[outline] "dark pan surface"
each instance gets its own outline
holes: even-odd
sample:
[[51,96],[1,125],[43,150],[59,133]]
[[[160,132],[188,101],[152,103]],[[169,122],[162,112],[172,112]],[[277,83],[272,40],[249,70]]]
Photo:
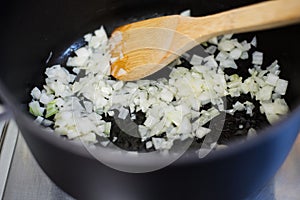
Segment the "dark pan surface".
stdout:
[[[191,160],[180,165],[173,165],[157,172],[138,175],[118,172],[100,164],[75,150],[75,146],[54,136],[44,135],[42,130],[31,124],[31,120],[16,111],[18,115],[16,119],[25,139],[38,162],[55,183],[78,199],[102,199],[112,194],[119,194],[126,199],[190,199],[198,196],[207,199],[241,199],[259,188],[271,178],[284,160],[296,136],[298,130],[299,116],[296,112],[287,120],[266,130],[269,134],[264,134],[245,144],[220,152],[215,158],[201,161]],[[177,13],[191,7],[194,16],[200,16],[214,13],[256,2],[255,0],[240,1],[198,0],[174,1],[144,0],[140,1],[134,0],[117,1],[91,0],[84,1],[78,0],[29,1],[3,0],[0,7],[1,21],[0,79],[19,105],[25,105],[30,99],[29,93],[33,86],[42,84],[44,79],[43,74],[49,53],[53,51],[53,58],[60,62],[64,61],[70,47],[75,48],[81,44],[79,39],[86,33],[98,28],[102,23],[110,33],[115,26],[146,17],[150,17],[154,14],[166,14]],[[275,30],[252,33],[258,36],[259,49],[269,55],[266,65],[277,58],[282,68],[282,77],[290,81],[290,86],[286,99],[293,110],[299,105],[300,95],[300,77],[298,47],[300,43],[300,25]],[[240,37],[247,37],[243,33]]]

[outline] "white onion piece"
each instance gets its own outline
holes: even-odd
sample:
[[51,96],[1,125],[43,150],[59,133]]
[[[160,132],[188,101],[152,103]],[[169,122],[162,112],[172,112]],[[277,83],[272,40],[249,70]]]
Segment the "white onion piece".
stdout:
[[238,48],[233,49],[230,53],[230,57],[235,60],[237,60],[241,57],[242,53],[242,50]]
[[246,114],[250,114],[248,115],[253,116],[253,110],[255,107],[253,103],[248,101],[244,102],[244,103],[246,110]]
[[256,51],[252,54],[252,64],[258,65],[262,65],[263,61],[263,53]]
[[245,108],[244,104],[243,104],[238,101],[233,105],[234,110],[241,111],[243,111]]
[[203,127],[199,127],[196,131],[195,134],[196,137],[201,139],[202,138],[206,135],[211,132],[211,129]]
[[269,73],[266,78],[266,83],[270,84],[268,85],[276,86],[277,84],[278,79],[279,81],[279,77],[271,73]]
[[223,35],[224,36],[220,39],[223,40],[230,40],[232,38],[233,34],[227,34]]
[[225,68],[230,68],[237,69],[238,67],[235,62],[235,61],[231,59],[227,59],[223,61],[219,64]]
[[257,47],[257,40],[256,36],[255,36],[250,43],[252,46]]
[[224,51],[220,51],[216,57],[217,62],[218,61],[222,61],[221,62],[225,60],[229,57],[229,53],[228,53]]
[[217,37],[213,37],[215,38],[211,38],[208,42],[215,45],[218,45],[218,41]]
[[271,96],[274,89],[274,87],[267,85],[265,86],[259,90],[257,94],[256,95],[256,99],[262,101],[267,101],[271,99]]
[[276,82],[275,92],[281,95],[285,95],[286,93],[286,92],[288,85],[288,81],[282,79],[278,79],[277,84]]
[[31,96],[34,98],[32,99],[39,100],[41,96],[41,92],[36,86],[31,92]]
[[48,94],[47,94],[43,92],[40,97],[39,101],[43,104],[46,105],[50,102],[54,100],[54,95]]
[[207,48],[205,50],[206,53],[213,54],[216,52],[217,48],[216,46],[212,45]]
[[123,119],[123,120],[126,119],[129,113],[129,110],[123,107],[122,106],[119,110],[119,113],[118,118]]
[[233,42],[229,40],[225,40],[221,41],[218,45],[218,49],[221,51],[225,51],[229,52],[235,48],[233,47],[235,47]]
[[33,121],[39,124],[41,124],[43,122],[44,118],[40,116],[37,116],[35,120]]
[[190,60],[190,64],[195,65],[201,65],[203,61],[204,58],[200,56],[194,54],[192,57],[191,62]]
[[149,142],[146,142],[146,148],[149,149],[153,147],[153,143],[151,141],[147,141]]
[[245,60],[249,58],[249,56],[248,52],[245,51],[245,53],[244,51],[240,57],[241,59]]
[[189,9],[187,10],[186,10],[180,13],[181,16],[187,16],[187,17],[191,16],[191,10]]

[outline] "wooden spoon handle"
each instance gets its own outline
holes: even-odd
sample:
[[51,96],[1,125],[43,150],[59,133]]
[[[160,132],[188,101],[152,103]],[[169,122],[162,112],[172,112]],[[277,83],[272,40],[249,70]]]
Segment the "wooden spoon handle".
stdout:
[[215,26],[208,26],[211,31],[206,30],[208,34],[210,32],[213,34],[208,37],[216,36],[221,34],[234,33],[238,33],[268,29],[300,22],[300,0],[272,0],[248,6],[227,11],[205,17],[194,18],[189,26],[190,27],[196,27],[192,30],[185,29],[190,33],[186,33],[193,38],[197,39],[197,37],[203,37],[196,34],[195,32],[203,30],[203,27],[198,27],[200,30],[194,30],[197,29],[197,24],[201,24],[203,26],[203,19],[207,18],[208,22],[215,24]]

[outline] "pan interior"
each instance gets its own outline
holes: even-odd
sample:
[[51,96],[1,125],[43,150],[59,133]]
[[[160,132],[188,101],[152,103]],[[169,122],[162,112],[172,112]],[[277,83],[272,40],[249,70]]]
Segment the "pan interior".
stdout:
[[[36,86],[42,87],[45,78],[44,74],[45,68],[55,64],[60,64],[64,65],[68,56],[72,55],[73,51],[85,44],[82,38],[83,35],[100,27],[100,25],[104,25],[109,34],[120,25],[144,19],[163,15],[176,14],[187,9],[192,9],[192,16],[200,16],[207,15],[256,2],[252,0],[243,1],[243,3],[228,1],[207,1],[203,0],[197,1],[190,0],[184,1],[173,1],[169,0],[161,2],[157,0],[147,1],[134,1],[130,0],[120,1],[81,1],[77,0],[73,1],[68,0],[62,1],[55,0],[50,3],[45,1],[36,2],[32,0],[26,2],[6,1],[1,8],[4,16],[1,20],[4,28],[0,34],[2,42],[0,65],[0,79],[12,94],[27,114],[27,103],[31,100],[30,93],[31,89]],[[300,91],[298,87],[300,84],[300,71],[298,55],[298,47],[300,43],[300,26],[297,25],[288,27],[272,30],[243,34],[239,34],[236,38],[251,40],[255,34],[258,38],[259,50],[265,53],[264,65],[268,66],[276,59],[278,60],[282,70],[281,77],[289,81],[289,87],[285,98],[292,109],[299,105],[300,99]]]

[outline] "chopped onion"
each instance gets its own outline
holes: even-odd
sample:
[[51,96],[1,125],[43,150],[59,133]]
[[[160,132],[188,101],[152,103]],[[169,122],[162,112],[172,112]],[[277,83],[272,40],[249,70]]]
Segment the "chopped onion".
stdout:
[[221,51],[225,51],[229,52],[233,50],[234,48],[235,47],[233,42],[229,40],[225,40],[221,41],[218,45],[218,49]]
[[36,87],[31,91],[31,95],[35,100],[39,100],[41,96],[41,91]]
[[243,111],[245,108],[244,104],[243,104],[238,101],[233,105],[234,110],[241,111]]
[[[145,113],[146,118],[143,125],[138,125],[138,130],[142,141],[147,149],[154,148],[158,150],[168,150],[172,147],[175,140],[184,140],[195,137],[202,138],[212,131],[202,126],[219,115],[222,111],[233,115],[237,111],[246,110],[246,114],[253,115],[254,104],[247,101],[243,103],[238,101],[233,104],[233,109],[225,110],[225,103],[223,99],[228,95],[234,97],[249,93],[252,97],[260,101],[261,109],[272,123],[288,112],[288,106],[281,96],[286,93],[288,82],[279,78],[280,69],[277,60],[264,70],[260,67],[263,62],[263,53],[256,51],[252,54],[253,68],[248,69],[250,76],[244,79],[236,74],[229,76],[224,73],[224,68],[238,69],[235,59],[248,59],[250,47],[258,45],[255,36],[250,44],[246,41],[240,42],[236,39],[232,39],[232,34],[213,38],[204,44],[208,47],[204,50],[210,55],[204,58],[195,54],[191,57],[187,52],[183,56],[190,59],[191,69],[173,66],[182,64],[178,59],[169,66],[171,70],[169,79],[163,78],[156,80],[141,80],[134,82],[126,82],[110,79],[110,64],[116,61],[124,56],[120,44],[123,37],[121,32],[116,32],[109,42],[103,26],[92,34],[88,34],[83,37],[88,44],[76,50],[74,57],[68,57],[67,66],[71,66],[74,73],[59,65],[55,65],[46,69],[46,84],[41,92],[37,87],[33,89],[31,93],[33,100],[29,105],[30,112],[37,117],[36,121],[45,126],[53,126],[55,130],[62,135],[66,135],[70,139],[80,140],[90,143],[97,143],[96,135],[101,138],[100,142],[105,146],[109,144],[108,138],[110,134],[112,124],[103,120],[102,116],[115,116],[115,110],[119,110],[117,117],[124,120],[130,117],[132,121],[136,119],[136,113],[141,111]],[[107,50],[110,48],[120,49],[120,54],[113,59]],[[116,73],[121,76],[127,73],[123,67]],[[213,104],[212,108],[206,110],[203,106],[209,103]],[[190,10],[180,13],[184,16],[190,16]],[[155,138],[160,137],[162,133],[166,133],[166,138]],[[54,115],[54,122],[46,119]],[[212,143],[211,148],[217,145],[216,143]],[[114,142],[118,139],[114,137]],[[242,128],[242,124],[238,127]]]
[[149,142],[146,142],[146,148],[149,149],[153,147],[153,143],[151,141],[147,141]]
[[37,116],[35,120],[34,121],[39,124],[41,124],[43,122],[44,118],[40,116]]
[[225,68],[230,68],[237,69],[238,67],[235,62],[235,61],[231,59],[227,59],[223,61],[222,61],[220,65],[224,67]]
[[203,61],[203,57],[199,56],[194,54],[192,57],[191,62],[190,60],[190,64],[195,65],[201,65]]
[[265,86],[259,90],[257,94],[256,95],[256,99],[262,101],[267,101],[271,99],[272,94],[274,87],[267,85]]
[[206,135],[211,132],[211,129],[203,127],[199,127],[196,131],[195,134],[196,137],[201,139],[202,138]]
[[212,45],[207,48],[205,50],[206,53],[213,54],[216,52],[217,48],[216,46]]
[[224,51],[220,51],[217,56],[216,59],[217,61],[221,61],[221,62],[225,60],[229,57],[229,53],[228,53]]
[[181,16],[187,16],[187,17],[191,16],[191,10],[187,9],[189,10],[186,10],[180,13]]
[[249,58],[249,56],[248,52],[245,51],[245,53],[244,51],[240,57],[241,59],[245,60]]
[[256,51],[252,54],[252,64],[258,65],[262,65],[263,61],[263,53]]
[[271,73],[269,73],[266,78],[266,83],[270,84],[268,85],[276,86],[277,84],[278,79],[279,81],[279,77]]
[[275,92],[281,95],[285,95],[286,93],[287,88],[288,84],[288,81],[282,79],[278,79],[277,84],[276,82]]
[[125,107],[121,107],[119,110],[119,113],[118,118],[123,119],[123,120],[126,119],[129,113],[129,110],[124,108]]
[[31,101],[33,102],[29,103],[29,109],[30,113],[34,115],[35,116],[43,116],[43,111],[44,113],[45,108],[41,107],[38,101]]
[[234,59],[235,60],[239,59],[240,58],[242,54],[242,50],[238,48],[233,49],[230,53],[230,58]]
[[250,43],[252,46],[257,47],[257,40],[256,36],[255,36]]

